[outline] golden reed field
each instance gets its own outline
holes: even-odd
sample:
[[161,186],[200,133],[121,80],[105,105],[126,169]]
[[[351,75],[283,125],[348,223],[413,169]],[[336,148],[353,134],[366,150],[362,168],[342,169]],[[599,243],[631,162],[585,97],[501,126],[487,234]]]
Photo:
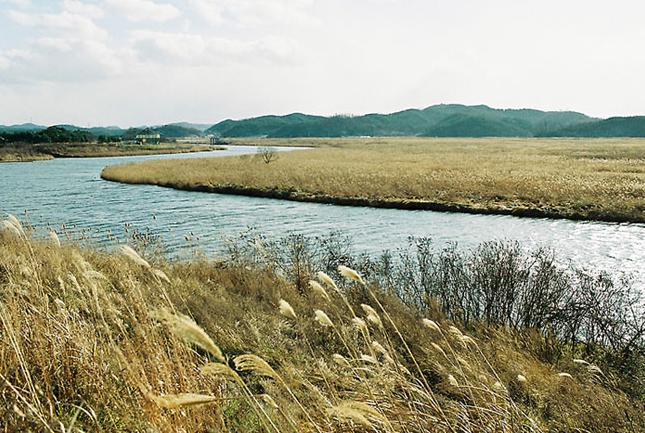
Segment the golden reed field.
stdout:
[[95,157],[134,156],[141,155],[172,154],[220,150],[220,148],[203,144],[165,143],[154,145],[139,144],[135,145],[114,144],[68,143],[32,144],[11,144],[0,147],[0,162],[25,162],[54,159],[55,157],[68,158]]
[[645,139],[513,139],[496,138],[474,139],[402,138],[341,139],[235,140],[235,144],[252,144],[262,146],[316,146],[316,149],[280,153],[271,163],[249,156],[221,158],[149,161],[135,164],[107,167],[101,175],[105,179],[130,183],[141,183],[206,191],[264,196],[295,200],[410,209],[427,209],[612,221],[645,222]]
[[198,256],[190,262],[169,262],[160,257],[143,257],[126,245],[110,253],[61,241],[54,232],[45,240],[35,240],[16,218],[10,217],[0,225],[0,430],[10,432],[541,432],[639,432],[645,428],[642,401],[622,392],[616,376],[600,365],[563,352],[556,363],[541,361],[537,354],[543,338],[532,332],[516,333],[502,327],[475,325],[465,329],[436,310],[423,313],[407,307],[350,268],[340,266],[333,276],[313,270],[302,277],[312,281],[299,289],[270,267],[232,261],[208,261]]

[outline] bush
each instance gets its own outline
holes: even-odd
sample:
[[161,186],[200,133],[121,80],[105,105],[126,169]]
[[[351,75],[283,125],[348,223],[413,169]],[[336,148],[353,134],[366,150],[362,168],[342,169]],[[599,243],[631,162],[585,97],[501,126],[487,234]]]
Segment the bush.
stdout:
[[295,234],[271,241],[250,231],[238,242],[229,245],[229,253],[239,261],[251,261],[276,270],[301,290],[314,269],[321,269],[338,278],[336,264],[341,263],[356,269],[385,291],[398,297],[407,305],[425,314],[438,309],[447,318],[468,327],[480,324],[499,326],[518,332],[538,331],[542,341],[533,348],[544,360],[558,360],[565,352],[593,358],[610,365],[616,372],[628,377],[623,383],[632,395],[644,395],[645,389],[645,317],[642,312],[645,308],[642,296],[626,277],[616,279],[604,273],[590,274],[574,267],[559,264],[554,251],[542,247],[528,252],[516,242],[487,242],[468,250],[459,248],[455,243],[439,250],[429,238],[410,238],[408,247],[395,252],[386,252],[376,258],[353,253],[350,239],[338,233],[313,238]]

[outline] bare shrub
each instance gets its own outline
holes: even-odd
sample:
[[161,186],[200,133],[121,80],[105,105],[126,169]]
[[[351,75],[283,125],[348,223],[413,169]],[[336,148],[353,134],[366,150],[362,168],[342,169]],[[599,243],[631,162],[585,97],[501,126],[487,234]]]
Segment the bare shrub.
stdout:
[[262,146],[257,149],[257,156],[266,164],[268,164],[276,160],[278,156],[276,151],[273,147],[267,146]]

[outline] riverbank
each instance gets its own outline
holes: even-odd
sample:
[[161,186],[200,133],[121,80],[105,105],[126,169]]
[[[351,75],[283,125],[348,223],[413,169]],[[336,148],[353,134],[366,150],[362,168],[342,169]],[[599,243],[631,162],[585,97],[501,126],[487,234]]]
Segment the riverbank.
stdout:
[[264,146],[292,145],[317,146],[321,148],[279,154],[276,160],[266,165],[258,158],[248,157],[153,161],[105,168],[101,175],[103,179],[135,184],[150,184],[179,189],[254,196],[355,206],[413,209],[619,222],[645,222],[645,139],[600,139],[596,140],[564,139],[432,139],[410,138],[367,138],[361,139],[244,140],[245,144]]
[[21,145],[12,145],[0,146],[0,162],[31,162],[41,160],[48,160],[56,158],[112,157],[121,156],[133,156],[186,153],[210,151],[223,149],[223,147],[200,144],[178,144],[174,143],[154,145],[88,144],[60,144]]
[[[403,272],[387,274],[428,304],[415,306],[394,295],[369,275],[336,266],[357,264],[351,256],[324,267],[309,254],[295,252],[317,247],[308,243],[296,250],[256,242],[257,252],[246,255],[242,250],[217,262],[198,256],[189,261],[171,262],[154,253],[140,255],[128,247],[109,252],[63,243],[54,234],[48,241],[35,241],[16,220],[6,219],[0,228],[0,289],[3,293],[0,373],[6,390],[0,398],[0,416],[7,431],[53,431],[61,424],[85,431],[328,431],[333,432],[480,431],[494,427],[512,431],[626,433],[645,428],[642,403],[638,398],[642,365],[630,361],[630,370],[604,361],[623,359],[603,351],[598,340],[588,347],[580,341],[567,342],[491,323],[502,318],[502,308],[487,309],[490,324],[473,317],[461,323],[450,317],[478,307],[465,303],[462,310],[412,291]],[[533,288],[517,263],[535,263],[535,257],[521,259],[504,249],[513,259],[496,270],[484,253],[465,263],[492,277],[512,273],[526,290]],[[617,331],[588,322],[584,303],[575,298],[575,317],[553,316],[547,326],[565,330],[574,323],[582,335],[594,330]],[[547,301],[547,294],[536,287],[528,301],[534,308],[524,314],[526,321],[542,317],[535,300]],[[589,282],[581,294],[593,298],[603,286]],[[589,309],[589,320],[602,320],[602,309]],[[549,281],[562,276],[548,266],[543,275]],[[558,285],[552,295],[577,288]],[[614,301],[612,312],[626,318],[615,309],[629,307]],[[495,303],[510,299],[506,296],[486,298]],[[635,360],[639,352],[625,347]],[[611,334],[613,345],[624,341]],[[457,259],[441,266],[460,265]]]

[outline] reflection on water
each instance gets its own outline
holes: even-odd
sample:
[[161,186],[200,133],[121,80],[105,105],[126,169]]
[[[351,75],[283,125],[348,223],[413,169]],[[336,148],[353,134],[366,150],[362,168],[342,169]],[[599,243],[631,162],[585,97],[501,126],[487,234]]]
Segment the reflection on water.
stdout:
[[[120,184],[100,180],[100,170],[107,165],[153,158],[189,158],[206,155],[193,154],[107,158],[65,159],[27,163],[0,164],[0,211],[14,213],[22,219],[28,210],[27,218],[34,226],[42,228],[48,225],[85,228],[98,243],[107,239],[107,233],[123,234],[124,224],[159,235],[170,252],[177,255],[186,252],[196,244],[207,253],[215,253],[221,250],[223,238],[233,237],[252,226],[268,236],[280,236],[292,231],[315,235],[338,230],[352,237],[356,251],[378,252],[404,246],[408,236],[431,236],[436,243],[457,242],[466,248],[493,239],[516,239],[526,246],[543,245],[554,247],[561,258],[590,269],[635,273],[639,285],[645,286],[645,224],[622,224],[522,218],[517,217],[366,208],[282,201],[270,199],[181,191],[153,186]],[[226,150],[205,154],[214,157],[252,153],[256,149],[237,145]],[[193,237],[189,244],[185,237]]]

